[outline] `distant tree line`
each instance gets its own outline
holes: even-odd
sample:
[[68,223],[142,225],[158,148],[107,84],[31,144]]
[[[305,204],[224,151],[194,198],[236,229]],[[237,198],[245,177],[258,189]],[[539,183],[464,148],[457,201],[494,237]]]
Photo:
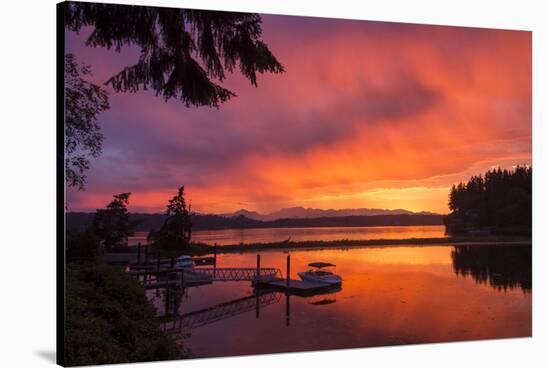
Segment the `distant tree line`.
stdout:
[[487,171],[484,175],[474,176],[466,183],[461,183],[452,186],[449,197],[449,206],[451,213],[444,218],[447,232],[453,234],[483,232],[507,234],[530,234],[532,221],[532,168],[528,166],[517,166],[513,171],[499,168]]
[[[303,218],[281,219],[270,221],[255,220],[242,215],[230,217],[208,214],[190,213],[189,217],[194,231],[201,230],[212,230],[258,228],[303,227],[329,227],[378,226],[400,226],[443,225],[443,215],[425,214],[376,215],[310,218]],[[129,213],[129,220],[137,223],[133,230],[143,232],[149,232],[153,230],[159,230],[165,222],[167,217],[166,213]],[[67,217],[67,228],[77,230],[84,229],[93,222],[94,213],[76,212],[68,212]]]

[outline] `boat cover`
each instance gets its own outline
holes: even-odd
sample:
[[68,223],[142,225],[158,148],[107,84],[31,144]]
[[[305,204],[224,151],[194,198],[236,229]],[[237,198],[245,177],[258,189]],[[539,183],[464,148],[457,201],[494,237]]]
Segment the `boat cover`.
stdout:
[[316,268],[330,267],[334,267],[335,265],[330,263],[320,262],[316,262],[308,264],[308,266]]

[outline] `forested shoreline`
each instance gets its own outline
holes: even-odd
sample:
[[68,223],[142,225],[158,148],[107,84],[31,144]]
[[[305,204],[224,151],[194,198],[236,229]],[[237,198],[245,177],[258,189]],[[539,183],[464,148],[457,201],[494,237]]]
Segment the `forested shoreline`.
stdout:
[[447,232],[451,234],[472,233],[480,232],[495,234],[530,235],[532,230],[532,168],[528,166],[516,166],[514,170],[508,170],[499,168],[490,170],[483,175],[473,176],[468,182],[455,185],[451,188],[449,199],[449,207],[452,212],[444,218]]
[[[225,217],[216,215],[190,214],[193,230],[211,230],[241,228],[268,228],[291,227],[341,227],[364,226],[404,226],[427,225],[444,225],[444,215],[426,214],[415,214],[356,216],[281,219],[269,221],[254,220],[242,215],[231,217]],[[147,231],[160,229],[166,218],[166,214],[129,213],[129,219],[135,224],[134,231]],[[80,212],[68,212],[67,217],[67,230],[83,230],[93,222],[94,213]]]

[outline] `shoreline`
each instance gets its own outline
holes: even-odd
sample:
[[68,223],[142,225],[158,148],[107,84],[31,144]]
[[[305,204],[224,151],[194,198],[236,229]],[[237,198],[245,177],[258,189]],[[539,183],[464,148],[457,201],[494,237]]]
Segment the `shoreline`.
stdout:
[[497,245],[506,246],[517,245],[530,246],[532,242],[531,238],[523,237],[492,237],[488,238],[468,237],[466,238],[458,237],[452,238],[424,238],[390,239],[354,240],[318,241],[308,241],[265,243],[239,244],[213,246],[205,244],[192,244],[191,252],[200,253],[242,253],[254,251],[281,250],[329,249],[344,249],[355,248],[413,246],[418,247],[447,245],[468,246],[492,246]]
[[[284,251],[315,249],[345,249],[375,247],[389,247],[408,246],[415,247],[455,245],[458,246],[511,246],[515,245],[528,246],[532,246],[532,238],[526,236],[494,235],[492,236],[465,236],[434,238],[381,239],[361,240],[308,241],[291,241],[264,243],[256,243],[221,245],[216,246],[203,243],[192,243],[189,248],[176,250],[164,249],[159,249],[151,244],[143,244],[142,247],[148,247],[150,252],[160,252],[163,257],[175,257],[182,254],[197,255],[201,255],[219,253],[241,253],[276,250],[286,250]],[[138,246],[132,246],[124,249],[119,249],[120,253],[136,253]],[[118,253],[116,249],[112,253]]]

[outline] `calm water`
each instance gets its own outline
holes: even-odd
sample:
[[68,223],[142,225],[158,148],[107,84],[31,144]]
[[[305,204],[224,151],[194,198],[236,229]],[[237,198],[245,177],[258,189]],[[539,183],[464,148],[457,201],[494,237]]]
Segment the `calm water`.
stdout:
[[[391,226],[369,227],[327,227],[305,228],[270,228],[248,229],[233,229],[198,231],[193,232],[192,237],[192,242],[200,242],[212,245],[215,243],[221,245],[246,243],[260,243],[279,242],[286,240],[290,237],[291,241],[302,241],[319,240],[326,241],[347,239],[348,240],[393,239],[419,238],[440,237],[445,237],[445,227],[442,225],[431,225],[429,226]],[[129,244],[134,245],[140,242],[145,244],[147,233],[137,232],[134,237],[129,239]]]
[[[337,265],[335,271],[343,277],[343,286],[340,292],[309,297],[287,296],[281,293],[274,293],[257,300],[249,282],[220,282],[205,286],[189,288],[179,301],[178,313],[183,314],[235,300],[241,301],[218,308],[215,319],[208,319],[206,313],[196,317],[196,326],[174,334],[178,340],[193,351],[196,357],[205,357],[405,344],[531,336],[531,248],[524,246],[499,246],[455,247],[446,245],[430,247],[393,247],[344,250],[312,250],[290,251],[293,278],[312,261],[332,262]],[[218,267],[255,267],[256,253],[218,255]],[[279,267],[284,272],[286,253],[281,251],[269,251],[261,253],[263,267]],[[152,290],[148,295],[161,315],[163,312],[163,293],[157,297]]]

